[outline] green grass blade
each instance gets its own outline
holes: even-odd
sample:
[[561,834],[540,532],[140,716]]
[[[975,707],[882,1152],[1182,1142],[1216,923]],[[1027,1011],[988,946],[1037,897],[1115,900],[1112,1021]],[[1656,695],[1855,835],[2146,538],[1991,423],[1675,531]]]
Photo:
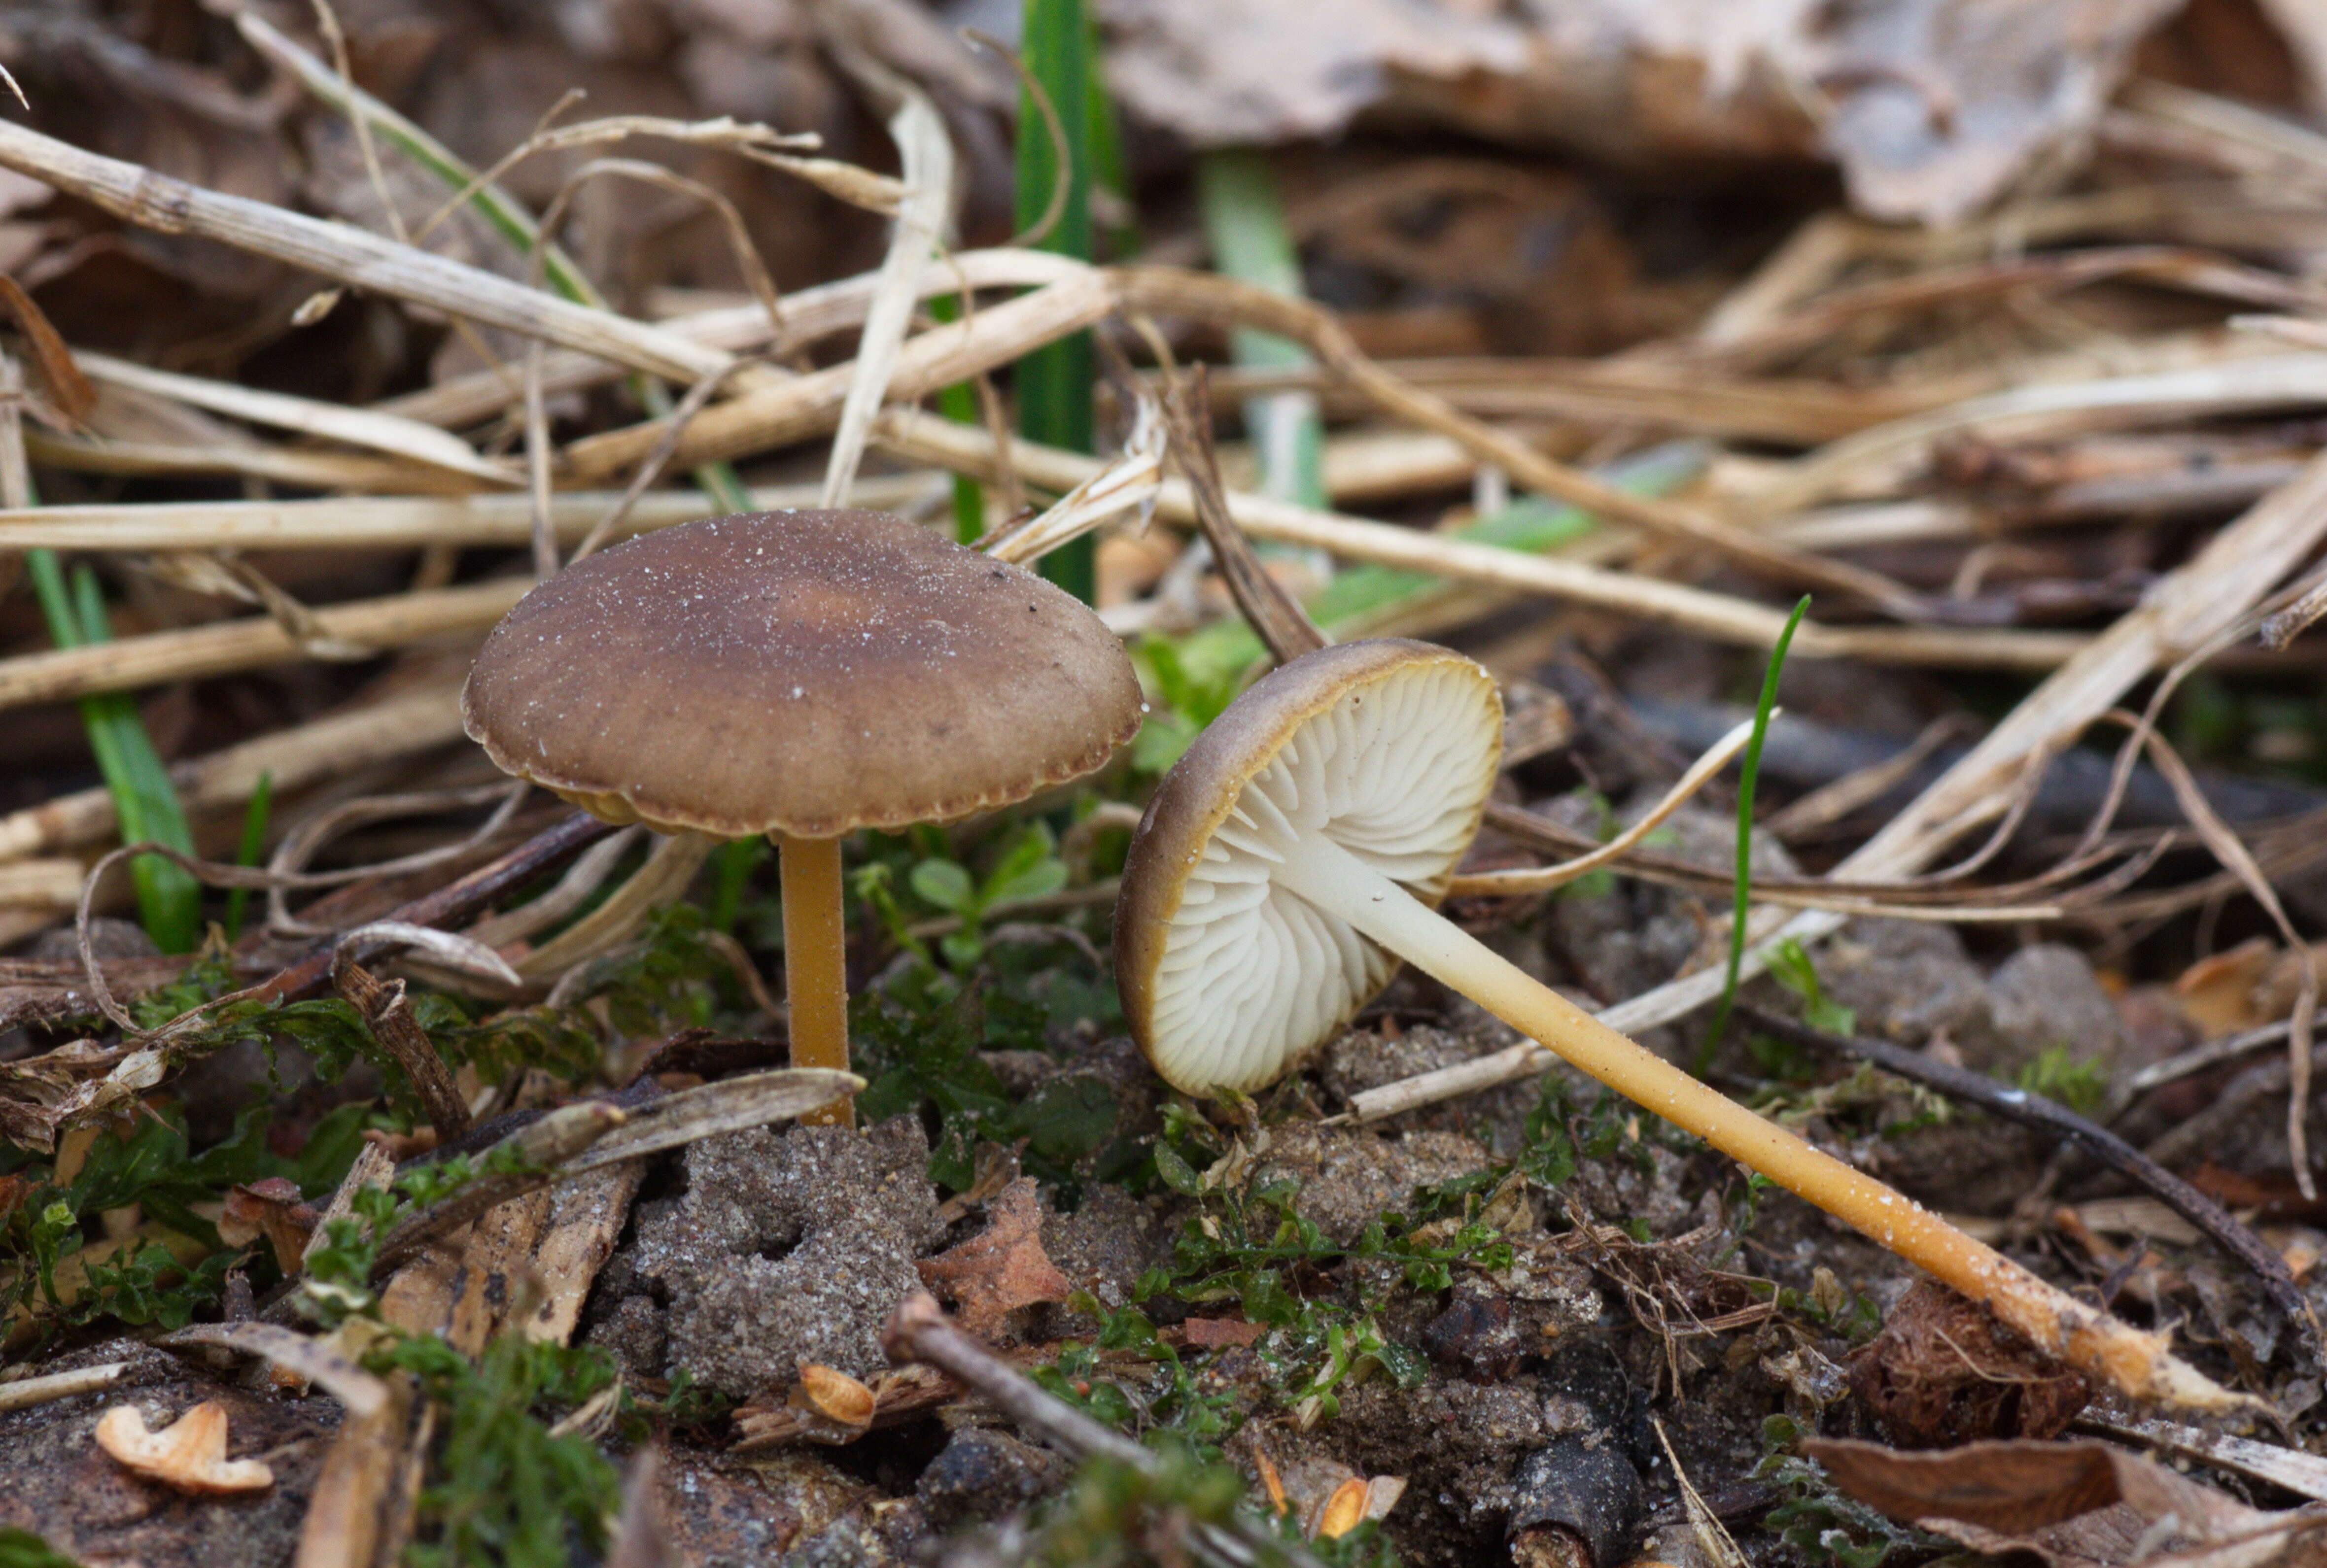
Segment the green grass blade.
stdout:
[[[257,867],[264,854],[271,813],[272,772],[261,773],[246,809],[238,843],[236,864],[248,868]],[[237,886],[228,891],[223,929],[229,942],[239,938],[250,889]]]
[[[1015,157],[1015,207],[1021,228],[1040,220],[1059,179],[1068,182],[1060,220],[1042,243],[1045,250],[1083,260],[1091,258],[1092,96],[1097,89],[1091,57],[1091,28],[1082,0],[1025,0],[1022,51],[1026,67],[1059,112],[1068,166],[1062,170],[1032,93],[1022,93]],[[1093,354],[1089,335],[1083,331],[1022,358],[1016,369],[1020,434],[1032,440],[1077,452],[1089,452],[1093,444]],[[1088,536],[1051,553],[1041,562],[1043,574],[1089,603],[1095,599],[1095,544]]]
[[1724,1037],[1741,978],[1750,906],[1751,841],[1758,768],[1790,639],[1810,607],[1810,597],[1805,594],[1796,605],[1771,651],[1757,705],[1752,731],[1741,761],[1741,778],[1738,796],[1733,918],[1724,987],[1713,1021],[1693,1067],[1699,1078],[1710,1068]]
[[[957,472],[952,479],[952,507],[957,541],[965,546],[972,544],[985,533],[985,508],[983,488],[976,480]],[[941,389],[937,397],[938,410],[943,416],[961,425],[977,425],[981,423],[976,389],[968,383],[957,383]],[[960,320],[963,303],[959,295],[939,295],[929,301],[931,316],[941,323]]]
[[[1262,155],[1249,149],[1227,149],[1203,154],[1198,162],[1198,200],[1218,272],[1295,299],[1304,294],[1298,255],[1271,170]],[[1264,494],[1320,509],[1327,505],[1322,472],[1323,428],[1314,397],[1296,393],[1248,398],[1243,406],[1247,428],[1261,463]],[[1246,328],[1230,331],[1231,355],[1238,365],[1258,369],[1300,369],[1313,363],[1306,351],[1287,339]]]
[[[157,842],[188,854],[195,853],[192,835],[173,785],[129,695],[115,693],[83,697],[79,704],[93,755],[115,802],[123,843]],[[164,952],[192,952],[201,935],[201,886],[192,875],[170,862],[147,854],[132,861],[131,871],[142,925]],[[28,551],[28,568],[54,642],[67,649],[111,639],[96,576],[84,566],[70,583],[53,551]]]

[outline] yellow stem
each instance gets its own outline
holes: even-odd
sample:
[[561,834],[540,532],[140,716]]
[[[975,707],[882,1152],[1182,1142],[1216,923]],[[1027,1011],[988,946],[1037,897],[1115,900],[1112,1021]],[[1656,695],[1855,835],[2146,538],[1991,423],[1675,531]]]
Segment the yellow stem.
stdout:
[[1420,903],[1399,886],[1322,835],[1284,845],[1276,880],[1544,1045],[1593,1078],[1769,1178],[1989,1309],[2040,1348],[2134,1395],[2200,1408],[2224,1409],[2238,1400],[2169,1354],[2164,1336],[2142,1332],[2066,1294],[1921,1206],[1742,1106],[1608,1027]]
[[[801,838],[777,832],[770,835],[779,846],[791,1066],[848,1069],[846,953],[841,847],[839,838]],[[853,1102],[845,1098],[800,1116],[803,1125],[853,1125]]]

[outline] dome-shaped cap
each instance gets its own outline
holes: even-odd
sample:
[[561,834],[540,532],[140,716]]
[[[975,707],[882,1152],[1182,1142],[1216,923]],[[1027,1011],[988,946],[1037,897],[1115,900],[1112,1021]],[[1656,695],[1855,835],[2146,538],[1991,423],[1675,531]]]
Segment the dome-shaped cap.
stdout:
[[642,537],[586,558],[528,593],[485,640],[463,694],[466,730],[498,764],[612,819],[735,838],[776,830],[805,837],[943,820],[1016,801],[1096,770],[1138,729],[1143,705],[1135,675],[1117,639],[1086,606],[1029,572],[961,547],[894,516],[862,510],[803,510],[708,518]]
[[1500,761],[1501,705],[1493,678],[1475,662],[1442,648],[1398,639],[1345,643],[1299,658],[1257,682],[1203,732],[1162,782],[1133,841],[1123,878],[1114,936],[1118,983],[1130,1028],[1161,1077],[1186,1092],[1253,1091],[1276,1080],[1346,1023],[1392,976],[1398,962],[1352,928],[1273,880],[1285,835],[1321,834],[1432,906],[1443,896],[1446,879],[1474,837]]

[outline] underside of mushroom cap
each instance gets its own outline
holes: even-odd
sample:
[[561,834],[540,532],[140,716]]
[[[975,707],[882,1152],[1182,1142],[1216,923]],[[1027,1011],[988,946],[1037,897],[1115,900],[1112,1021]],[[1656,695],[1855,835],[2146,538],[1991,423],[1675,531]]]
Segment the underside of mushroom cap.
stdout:
[[1160,1075],[1184,1092],[1254,1091],[1277,1079],[1345,1024],[1395,974],[1397,958],[1272,878],[1285,835],[1320,834],[1433,906],[1476,831],[1500,760],[1501,706],[1492,677],[1473,661],[1444,649],[1398,639],[1342,644],[1299,658],[1258,681],[1200,736],[1161,785],[1134,840],[1124,875],[1115,932],[1117,980],[1132,1031]]
[[1117,639],[1085,605],[1031,573],[961,547],[901,518],[871,511],[799,511],[714,518],[648,535],[584,559],[528,593],[484,642],[463,695],[466,728],[498,764],[612,819],[735,838],[776,830],[808,838],[951,818],[1012,803],[1096,770],[1136,731],[1144,709],[1135,675]]

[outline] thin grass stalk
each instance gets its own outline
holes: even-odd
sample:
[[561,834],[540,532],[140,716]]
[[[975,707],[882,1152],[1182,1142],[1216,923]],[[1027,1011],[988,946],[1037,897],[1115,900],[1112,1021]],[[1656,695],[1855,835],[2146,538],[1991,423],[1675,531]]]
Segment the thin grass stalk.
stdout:
[[[261,773],[246,808],[238,845],[236,865],[256,869],[264,855],[271,813],[274,776],[272,770]],[[229,942],[239,939],[250,889],[238,884],[228,891],[223,926]]]
[[[156,842],[190,855],[194,853],[192,834],[175,789],[131,698],[124,693],[85,695],[79,705],[90,746],[114,799],[125,843]],[[143,928],[164,952],[192,952],[201,933],[201,888],[196,880],[177,865],[153,855],[140,855],[130,863],[133,884]],[[81,567],[70,584],[58,556],[44,550],[29,552],[28,567],[53,640],[60,649],[73,649],[111,640],[94,574]]]
[[1723,991],[1693,1069],[1701,1078],[1710,1068],[1724,1035],[1741,980],[1752,902],[1751,859],[1753,811],[1759,765],[1776,700],[1784,661],[1794,635],[1807,614],[1812,599],[1805,593],[1795,606],[1769,658],[1749,739],[1741,763],[1741,777],[1737,800],[1733,910]]
[[[1086,261],[1093,256],[1090,204],[1091,145],[1089,103],[1093,89],[1089,24],[1082,0],[1024,0],[1023,55],[1033,80],[1022,94],[1016,145],[1016,217],[1022,228],[1041,220],[1060,182],[1067,191],[1057,222],[1040,245],[1042,249]],[[1092,451],[1094,359],[1089,332],[1077,332],[1022,359],[1016,369],[1020,433],[1029,439],[1079,453]],[[1096,601],[1096,546],[1085,537],[1043,558],[1042,574],[1088,603]],[[1057,149],[1042,131],[1044,117],[1033,91],[1036,83],[1058,111],[1063,146]]]
[[[957,542],[968,546],[985,533],[985,488],[973,477],[957,471],[951,479],[951,506]],[[964,425],[977,425],[981,417],[975,388],[967,382],[956,382],[939,390],[935,399],[938,411],[944,417]],[[940,295],[930,301],[930,315],[941,324],[960,320],[964,303],[960,295]]]

